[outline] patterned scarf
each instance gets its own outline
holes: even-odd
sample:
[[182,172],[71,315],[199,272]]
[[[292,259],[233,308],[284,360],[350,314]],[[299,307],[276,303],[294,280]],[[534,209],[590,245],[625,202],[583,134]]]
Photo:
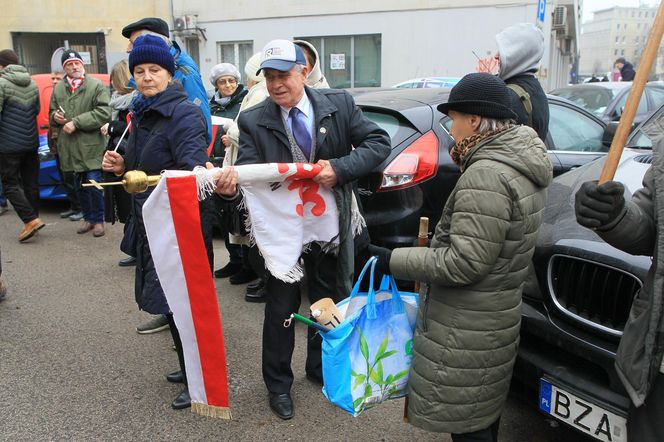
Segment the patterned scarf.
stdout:
[[81,86],[84,82],[85,78],[86,77],[82,76],[79,78],[73,78],[69,76],[67,76],[67,81],[70,87],[70,92],[73,93],[75,92],[77,88]]
[[138,93],[133,99],[129,108],[132,113],[136,118],[140,120],[143,114],[156,100],[160,94],[154,96],[149,98],[144,97],[142,94]]
[[455,164],[457,164],[463,173],[464,168],[463,164],[465,158],[472,149],[481,142],[489,138],[515,126],[510,124],[500,129],[477,134],[465,138],[455,144],[450,151],[450,155]]

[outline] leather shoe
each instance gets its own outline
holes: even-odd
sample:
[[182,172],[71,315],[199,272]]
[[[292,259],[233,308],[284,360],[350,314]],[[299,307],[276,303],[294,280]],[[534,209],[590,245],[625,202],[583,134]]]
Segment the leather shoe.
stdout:
[[178,410],[185,409],[191,407],[191,401],[189,393],[188,388],[185,388],[174,400],[171,405],[173,409]]
[[84,234],[90,231],[94,228],[93,224],[86,222],[85,222],[77,229],[76,233],[79,234]]
[[246,293],[255,293],[265,286],[265,282],[263,278],[261,278],[247,285],[246,289]]
[[257,292],[249,292],[248,289],[245,295],[245,301],[248,302],[257,303],[261,303],[266,302],[267,294],[265,287],[261,287]]
[[214,271],[215,278],[226,278],[231,276],[235,274],[241,270],[243,264],[237,263],[229,263],[218,270]]
[[122,267],[126,267],[135,266],[136,264],[136,258],[132,256],[130,256],[126,258],[119,261],[118,264],[118,265]]
[[100,237],[105,235],[105,231],[104,224],[94,224],[93,227],[93,236],[96,237]]
[[280,418],[286,420],[291,419],[294,415],[294,408],[292,400],[289,393],[284,393],[280,394],[274,393],[269,393],[269,404],[272,411]]
[[76,212],[68,217],[69,220],[72,221],[78,221],[84,218],[84,216],[83,212]]
[[175,383],[184,383],[184,376],[182,371],[178,369],[178,371],[173,372],[166,375],[166,378],[168,382]]
[[23,242],[34,236],[37,232],[39,230],[45,227],[45,223],[42,222],[40,218],[36,218],[24,224],[24,227],[20,233],[18,238],[20,242]]

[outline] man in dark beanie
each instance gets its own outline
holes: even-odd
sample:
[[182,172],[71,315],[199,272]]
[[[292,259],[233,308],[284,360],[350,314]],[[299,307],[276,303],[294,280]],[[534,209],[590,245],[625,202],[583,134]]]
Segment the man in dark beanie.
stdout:
[[66,77],[53,88],[50,104],[50,122],[58,132],[58,153],[63,172],[74,172],[75,184],[83,215],[83,221],[77,230],[78,235],[92,231],[95,238],[105,235],[104,223],[104,209],[103,192],[93,187],[84,187],[80,185],[91,180],[102,181],[101,168],[101,160],[107,143],[99,128],[110,120],[111,114],[109,105],[110,97],[109,91],[100,80],[86,76],[82,57],[75,50],[67,49],[63,53],[61,58]]
[[496,441],[500,417],[508,394],[512,370],[517,354],[521,316],[521,296],[527,269],[532,256],[546,201],[546,189],[552,179],[552,166],[543,143],[534,130],[527,126],[513,124],[516,116],[511,109],[510,91],[501,79],[485,72],[465,75],[451,91],[448,102],[437,107],[452,119],[450,134],[456,141],[449,154],[463,172],[447,201],[429,247],[398,248],[393,251],[370,245],[370,252],[379,257],[377,268],[398,278],[422,282],[427,295],[417,321],[409,383],[408,422],[427,431],[452,433],[452,441]]
[[46,225],[39,219],[39,195],[38,178],[40,165],[38,154],[39,141],[36,117],[40,110],[39,92],[36,85],[25,67],[20,65],[16,53],[10,49],[0,50],[0,174],[5,194],[24,224],[23,228],[18,237],[19,241],[26,241]]
[[181,49],[177,43],[169,39],[169,25],[163,20],[156,17],[148,17],[129,24],[122,29],[122,35],[130,41],[127,48],[127,53],[131,52],[134,43],[137,38],[142,35],[155,35],[160,37],[168,44],[170,52],[175,60],[176,70],[174,76],[174,80],[180,82],[183,86],[188,95],[190,102],[200,107],[207,121],[208,137],[208,144],[212,139],[212,128],[211,117],[207,95],[200,73],[199,68],[187,53]]
[[0,66],[18,65],[19,63],[18,56],[13,50],[9,49],[5,49],[0,52]]

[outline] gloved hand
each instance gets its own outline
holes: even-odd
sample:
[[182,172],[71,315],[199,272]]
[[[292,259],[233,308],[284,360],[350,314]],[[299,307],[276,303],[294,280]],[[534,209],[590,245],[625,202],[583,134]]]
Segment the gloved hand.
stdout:
[[378,258],[375,268],[379,273],[384,274],[390,274],[389,262],[392,254],[392,250],[382,247],[369,244],[368,249],[369,254]]
[[624,191],[624,187],[622,183],[614,181],[609,181],[599,186],[597,181],[589,181],[584,183],[575,195],[575,210],[577,221],[580,225],[589,228],[596,228],[609,224],[619,216],[625,206]]

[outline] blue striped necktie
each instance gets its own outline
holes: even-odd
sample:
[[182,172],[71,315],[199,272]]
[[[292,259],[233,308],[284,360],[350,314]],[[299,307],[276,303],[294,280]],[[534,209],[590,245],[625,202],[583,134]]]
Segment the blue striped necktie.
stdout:
[[289,112],[289,116],[291,123],[292,132],[295,140],[307,159],[308,161],[310,158],[312,143],[312,138],[306,123],[306,117],[297,107],[293,107]]

